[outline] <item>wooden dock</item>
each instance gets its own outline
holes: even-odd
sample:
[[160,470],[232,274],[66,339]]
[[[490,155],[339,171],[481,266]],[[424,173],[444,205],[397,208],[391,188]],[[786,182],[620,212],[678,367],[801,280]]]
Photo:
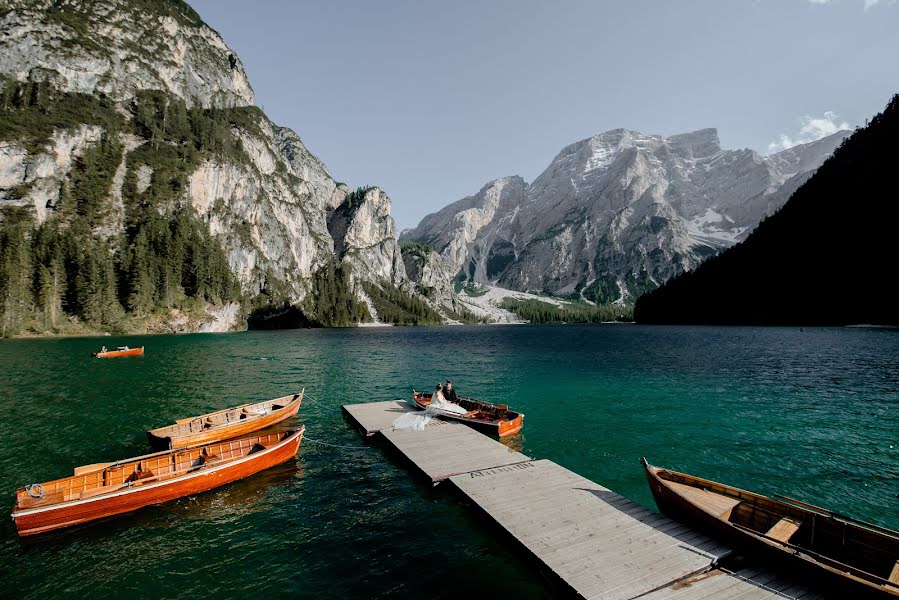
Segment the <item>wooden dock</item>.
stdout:
[[524,548],[560,584],[581,598],[622,599],[639,597],[654,600],[673,598],[680,600],[699,599],[814,598],[808,590],[759,570],[745,569],[735,572],[717,568],[718,561],[730,554],[731,549],[548,460],[535,460],[462,424],[434,419],[421,431],[392,429],[392,423],[398,416],[413,409],[402,400],[343,406],[346,417],[367,436],[377,436],[408,460],[419,473],[435,484],[446,481]]

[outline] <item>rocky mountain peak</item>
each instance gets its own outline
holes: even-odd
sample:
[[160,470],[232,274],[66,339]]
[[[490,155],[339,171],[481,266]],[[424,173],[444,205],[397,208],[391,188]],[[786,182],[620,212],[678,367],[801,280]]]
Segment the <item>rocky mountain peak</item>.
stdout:
[[[157,308],[177,311],[185,298],[209,303],[208,315],[222,313],[215,304],[228,304],[228,320],[214,327],[230,329],[239,313],[248,311],[258,324],[293,310],[318,314],[318,322],[347,325],[364,316],[352,299],[367,301],[365,285],[389,284],[393,300],[414,304],[415,286],[406,275],[387,194],[375,187],[352,191],[334,181],[328,170],[293,130],[275,125],[253,102],[253,93],[240,59],[182,0],[8,0],[0,12],[0,86],[6,127],[0,132],[0,229],[18,219],[58,231],[78,230],[79,244],[89,245],[108,266],[103,311],[75,307],[71,315],[98,326],[112,315],[131,311],[138,320]],[[214,282],[197,281],[196,269],[166,271],[170,229],[195,228],[184,255],[203,256],[214,266]],[[72,282],[99,271],[66,274]],[[450,291],[431,303],[453,300]],[[121,256],[136,257],[127,269]],[[237,303],[249,298],[251,303],[237,311]],[[23,271],[22,282],[35,279]],[[29,243],[22,228],[15,232]],[[376,318],[374,304],[367,313]]]
[[395,224],[391,214],[391,200],[380,188],[372,186],[358,189],[346,195],[342,202],[330,215],[328,221],[328,230],[335,243],[335,250],[344,262],[349,264],[353,273],[364,281],[387,282],[400,287],[408,282],[399,245],[397,240]]
[[768,158],[777,165],[782,172],[789,175],[817,168],[821,163],[821,156],[829,156],[852,132],[847,130],[842,130],[811,143],[800,144],[771,155]]
[[240,60],[217,33],[206,25],[185,2],[142,2],[135,0],[106,0],[102,2],[85,2],[77,0],[7,0],[0,21],[0,71],[20,81],[31,80],[46,81],[61,91],[105,96],[117,101],[129,99],[139,90],[163,90],[183,100],[188,106],[221,107],[249,106],[254,104],[253,92]]
[[[719,248],[732,245],[766,216],[780,208],[789,196],[835,148],[841,138],[819,140],[766,158],[751,150],[722,150],[717,130],[710,128],[664,137],[621,128],[600,133],[566,146],[531,184],[500,185],[503,179],[488,183],[481,191],[424,218],[417,228],[404,232],[403,238],[431,243],[456,275],[476,283],[488,283],[520,291],[576,296],[599,302],[630,301],[671,276],[696,265]],[[500,194],[506,202],[494,201]]]
[[688,159],[696,159],[710,157],[718,153],[722,150],[720,144],[717,128],[705,128],[693,132],[669,136],[667,139],[673,153]]

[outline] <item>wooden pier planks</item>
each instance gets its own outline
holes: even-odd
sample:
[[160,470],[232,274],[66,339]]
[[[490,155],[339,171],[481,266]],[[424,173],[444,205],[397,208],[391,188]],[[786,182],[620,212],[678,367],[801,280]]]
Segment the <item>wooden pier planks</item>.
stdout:
[[706,573],[658,590],[643,596],[640,600],[760,600],[764,599],[777,600],[788,599],[819,600],[825,597],[785,577],[775,575],[766,570],[755,568],[745,568],[735,572],[722,569],[714,569]]
[[391,428],[394,420],[401,415],[412,410],[408,403],[402,400],[391,400],[387,401],[369,403],[346,405],[342,407],[343,412],[364,432],[366,436],[371,436],[382,430]]
[[529,461],[530,458],[460,423],[435,420],[430,421],[425,431],[383,429],[381,433],[387,441],[410,460],[419,470],[436,483],[458,474]]
[[632,598],[709,568],[712,563],[730,552],[727,548],[623,497],[548,460],[537,460],[517,465],[467,473],[450,478],[453,485],[522,544],[531,553],[584,598]]
[[413,410],[405,401],[396,400],[366,404],[344,405],[343,410],[367,436],[378,433],[393,447],[411,461],[416,468],[433,482],[437,483],[457,474],[527,461],[531,459],[462,424],[435,419],[430,420],[424,431],[404,430],[393,430],[392,424],[395,419],[406,412]]
[[379,435],[433,482],[447,480],[515,539],[579,597],[607,600],[639,597],[646,600],[674,598],[678,600],[747,600],[759,598],[817,598],[802,586],[760,570],[745,569],[736,573],[713,568],[718,559],[729,554],[730,550],[690,528],[631,501],[548,460],[534,460],[462,424],[433,419],[423,431],[392,430],[394,419],[412,409],[403,399],[343,406],[344,413],[366,436]]

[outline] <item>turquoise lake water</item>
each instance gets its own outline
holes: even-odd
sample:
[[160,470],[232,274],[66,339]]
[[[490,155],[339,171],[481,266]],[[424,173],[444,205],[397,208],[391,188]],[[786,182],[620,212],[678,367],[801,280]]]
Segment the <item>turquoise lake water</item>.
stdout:
[[[179,418],[233,405],[285,395],[305,384],[308,393],[298,417],[308,431],[296,460],[214,491],[78,528],[21,540],[7,517],[0,526],[0,596],[54,598],[66,594],[95,598],[280,597],[411,598],[473,595],[547,597],[553,593],[534,566],[451,493],[424,483],[379,447],[367,445],[341,416],[341,404],[397,398],[452,377],[461,393],[508,404],[526,414],[524,431],[513,442],[531,457],[551,459],[642,504],[653,506],[638,459],[766,493],[782,493],[899,530],[899,331],[877,329],[715,328],[569,325],[303,330],[230,334],[0,341],[0,486],[11,509],[15,487],[67,475],[74,466],[148,453],[144,431]],[[100,345],[124,344],[147,346],[145,357],[102,361],[89,357]],[[319,442],[363,448],[336,448]]]

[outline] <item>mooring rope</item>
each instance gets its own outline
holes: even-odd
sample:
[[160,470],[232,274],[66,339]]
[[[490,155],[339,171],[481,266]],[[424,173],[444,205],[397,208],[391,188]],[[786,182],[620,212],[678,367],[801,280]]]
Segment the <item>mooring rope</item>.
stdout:
[[374,448],[367,446],[351,446],[334,444],[330,443],[309,438],[304,435],[303,442],[310,442],[314,444],[317,444],[336,448],[354,450],[373,450]]
[[[304,435],[303,438],[303,442],[307,442],[320,445],[336,448],[350,450],[373,450],[374,448],[367,446],[352,446],[336,444],[314,439]],[[306,395],[304,397],[304,403],[306,400],[314,402],[317,402],[317,398]]]

